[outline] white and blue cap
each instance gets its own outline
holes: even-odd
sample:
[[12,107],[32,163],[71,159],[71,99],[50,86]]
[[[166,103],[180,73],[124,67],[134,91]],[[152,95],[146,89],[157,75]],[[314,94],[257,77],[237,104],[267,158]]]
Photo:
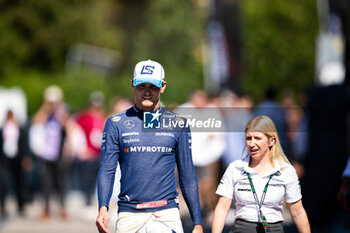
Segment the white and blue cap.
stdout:
[[136,86],[143,83],[149,83],[159,88],[162,86],[162,82],[164,81],[164,70],[162,66],[162,65],[157,62],[150,60],[146,60],[148,61],[141,61],[137,63],[134,70],[133,81],[133,86]]

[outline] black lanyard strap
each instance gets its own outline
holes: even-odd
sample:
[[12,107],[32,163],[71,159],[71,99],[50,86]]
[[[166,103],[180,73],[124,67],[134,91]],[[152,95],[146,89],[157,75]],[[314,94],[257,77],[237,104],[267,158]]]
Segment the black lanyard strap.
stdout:
[[255,200],[258,205],[259,209],[259,212],[260,218],[265,230],[268,231],[269,231],[270,228],[269,227],[266,218],[263,214],[261,210],[266,194],[269,183],[272,178],[274,174],[272,174],[270,175],[268,180],[264,188],[262,196],[260,202],[259,202],[254,186],[251,178],[250,173],[247,172],[248,177],[252,192]]

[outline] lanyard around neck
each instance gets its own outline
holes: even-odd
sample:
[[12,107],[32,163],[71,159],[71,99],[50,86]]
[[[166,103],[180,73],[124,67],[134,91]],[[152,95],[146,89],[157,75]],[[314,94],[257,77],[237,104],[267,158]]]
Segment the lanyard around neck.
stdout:
[[262,196],[260,202],[259,202],[254,186],[251,178],[250,173],[247,173],[249,181],[255,200],[259,207],[260,210],[262,206],[265,198],[267,189],[270,181],[272,178],[274,174],[272,174],[270,175],[268,180],[264,188]]
[[267,221],[265,216],[263,214],[261,210],[261,208],[263,204],[266,194],[267,189],[270,181],[275,173],[270,175],[268,180],[264,188],[262,196],[260,202],[259,202],[254,186],[251,178],[250,173],[247,173],[251,188],[253,195],[255,199],[255,200],[259,207],[259,213],[261,222],[263,225],[265,232],[270,230],[269,225]]
[[270,175],[269,179],[266,184],[262,195],[261,198],[260,203],[258,197],[256,194],[252,179],[250,176],[249,172],[247,172],[248,177],[251,189],[252,189],[253,195],[255,200],[259,207],[259,213],[261,222],[264,228],[264,230],[265,232],[270,231],[270,228],[268,223],[264,214],[262,213],[261,208],[264,202],[266,194],[267,188],[269,185],[270,181],[272,178],[274,174],[278,174],[276,172]]

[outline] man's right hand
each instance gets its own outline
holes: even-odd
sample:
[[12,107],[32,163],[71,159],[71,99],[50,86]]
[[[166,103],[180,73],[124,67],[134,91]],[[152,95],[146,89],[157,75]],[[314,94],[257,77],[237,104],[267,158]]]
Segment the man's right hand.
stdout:
[[192,233],[203,233],[203,229],[202,225],[194,225],[194,227]]
[[102,206],[99,211],[99,213],[96,221],[96,225],[98,229],[99,233],[110,233],[110,232],[107,228],[109,219],[110,219],[106,206]]

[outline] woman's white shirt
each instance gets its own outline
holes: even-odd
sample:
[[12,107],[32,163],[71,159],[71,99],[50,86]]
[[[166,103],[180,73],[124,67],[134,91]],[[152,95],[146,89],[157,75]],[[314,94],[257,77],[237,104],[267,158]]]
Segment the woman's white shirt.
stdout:
[[261,209],[268,222],[272,223],[280,221],[283,221],[282,213],[283,209],[283,199],[285,198],[287,203],[293,203],[299,201],[301,198],[301,191],[298,178],[295,170],[293,166],[287,163],[282,166],[277,162],[272,170],[260,177],[256,171],[248,167],[250,155],[246,157],[246,158],[232,162],[227,169],[224,174],[217,189],[216,194],[232,199],[235,203],[236,209],[235,214],[235,218],[253,222],[260,222],[259,213],[259,208],[254,198],[248,178],[247,173],[250,173],[254,187],[260,202],[264,188],[271,174],[274,174],[268,186],[265,199]]

